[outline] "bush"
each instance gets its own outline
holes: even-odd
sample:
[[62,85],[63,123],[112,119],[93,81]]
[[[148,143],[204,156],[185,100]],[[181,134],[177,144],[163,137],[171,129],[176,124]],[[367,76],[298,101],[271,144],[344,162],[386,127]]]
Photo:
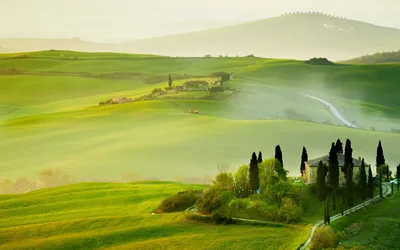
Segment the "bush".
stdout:
[[282,199],[282,203],[278,213],[279,219],[279,221],[287,223],[292,223],[297,222],[300,220],[302,213],[302,209],[298,206],[295,203],[292,199],[286,197]]
[[162,202],[158,208],[157,211],[161,213],[177,212],[186,210],[188,207],[193,206],[196,202],[198,198],[195,192],[193,191],[187,191],[189,192],[180,193],[173,196],[169,197],[163,201]]
[[160,88],[155,88],[154,90],[153,88],[152,94],[155,94],[160,92],[163,90]]
[[233,193],[225,188],[220,187],[218,186],[214,186],[207,190],[202,198],[200,198],[197,202],[198,211],[203,214],[209,214],[216,209],[225,204],[228,204],[229,202],[233,197]]
[[234,222],[235,221],[231,218],[227,218],[229,217],[224,216],[219,212],[213,212],[211,216],[212,219],[215,224],[233,224]]
[[230,209],[235,209],[235,211],[238,211],[240,209],[245,209],[249,207],[250,207],[251,204],[249,200],[247,199],[234,199],[230,201],[229,206]]
[[317,228],[315,231],[311,241],[311,245],[310,249],[313,250],[330,248],[334,248],[338,245],[339,239],[340,239],[338,235],[334,233],[332,229],[329,227],[325,227],[321,228]]

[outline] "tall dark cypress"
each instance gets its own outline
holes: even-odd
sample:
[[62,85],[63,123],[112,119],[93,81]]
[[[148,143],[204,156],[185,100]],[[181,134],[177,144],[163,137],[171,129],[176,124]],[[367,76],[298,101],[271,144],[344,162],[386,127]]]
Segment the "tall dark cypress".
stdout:
[[329,172],[328,179],[329,183],[333,188],[332,202],[333,204],[333,210],[336,210],[336,188],[338,187],[339,183],[339,166],[336,147],[334,143],[332,143],[331,148],[329,154]]
[[305,162],[308,161],[308,156],[306,148],[303,145],[303,148],[301,158],[301,164],[300,169],[301,175],[302,177],[305,173]]
[[169,74],[168,79],[168,83],[169,87],[171,87],[173,82],[171,76],[171,74]]
[[373,198],[374,196],[374,179],[372,173],[371,167],[369,167],[368,181],[367,186],[368,184],[368,198]]
[[250,192],[252,193],[256,193],[256,191],[259,187],[259,171],[257,157],[255,152],[253,152],[252,157],[250,161],[249,173],[250,189],[251,189]]
[[335,147],[336,148],[336,152],[339,153],[343,154],[343,143],[339,140],[341,139],[337,139]]
[[346,187],[346,191],[347,203],[350,208],[354,205],[354,193],[353,176],[353,164],[350,164],[347,169]]
[[345,147],[344,158],[344,166],[342,168],[342,172],[344,173],[344,177],[347,178],[347,175],[348,169],[353,162],[353,158],[352,155],[353,149],[351,147],[351,142],[348,138],[346,141]]
[[283,160],[282,152],[280,146],[280,145],[277,145],[275,148],[275,159],[279,160],[283,168],[283,165],[284,167]]
[[257,163],[258,161],[258,163],[262,163],[263,161],[262,154],[261,150],[258,155]]
[[381,166],[385,164],[385,159],[382,146],[381,141],[379,141],[377,149],[376,162],[376,173],[380,172],[378,170],[378,168]]
[[366,200],[367,192],[367,185],[366,174],[364,158],[363,158],[361,163],[360,170],[359,186],[360,188],[362,202]]
[[318,196],[319,201],[323,202],[326,198],[326,190],[325,171],[325,165],[320,161],[317,169],[317,173],[316,188],[317,198]]
[[400,163],[397,167],[396,179],[400,179]]

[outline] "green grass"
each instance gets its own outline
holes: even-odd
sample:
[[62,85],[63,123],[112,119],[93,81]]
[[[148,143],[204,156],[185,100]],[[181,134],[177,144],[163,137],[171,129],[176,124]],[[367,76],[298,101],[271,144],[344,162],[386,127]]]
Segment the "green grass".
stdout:
[[[6,120],[0,128],[0,152],[5,152],[0,163],[0,169],[6,170],[7,177],[34,177],[42,168],[58,168],[83,177],[120,178],[123,173],[134,173],[144,177],[151,177],[168,180],[177,177],[184,178],[195,177],[199,180],[209,179],[217,173],[217,163],[228,163],[233,169],[247,162],[252,152],[261,150],[265,158],[273,157],[275,145],[281,145],[286,168],[293,174],[297,174],[299,170],[299,156],[303,145],[307,147],[310,159],[327,154],[331,143],[340,137],[343,141],[347,138],[351,139],[355,157],[364,156],[367,163],[374,163],[378,139],[382,141],[387,162],[392,166],[396,163],[399,134],[363,131],[354,129],[302,122],[286,121],[235,120],[217,117],[231,107],[222,102],[196,101],[169,102],[165,101],[150,101],[145,102],[92,108],[76,111],[23,117]],[[182,106],[199,110],[206,115],[192,115],[183,112]]]
[[362,209],[353,213],[349,216],[347,216],[331,223],[332,228],[336,231],[345,232],[346,238],[342,242],[344,246],[361,245],[370,249],[398,249],[398,235],[400,235],[400,219],[398,215],[400,211],[400,194],[395,186],[395,193],[393,197],[386,198],[385,200],[373,205],[369,206],[367,210]]
[[309,232],[308,227],[301,226],[280,228],[264,226],[232,225],[228,226],[204,225],[183,221],[180,213],[150,215],[163,199],[173,194],[190,188],[195,189],[206,187],[199,185],[185,185],[177,183],[153,183],[114,184],[108,183],[94,183],[80,184],[41,190],[21,195],[0,195],[0,243],[4,249],[102,249],[200,249],[294,249],[307,239]]

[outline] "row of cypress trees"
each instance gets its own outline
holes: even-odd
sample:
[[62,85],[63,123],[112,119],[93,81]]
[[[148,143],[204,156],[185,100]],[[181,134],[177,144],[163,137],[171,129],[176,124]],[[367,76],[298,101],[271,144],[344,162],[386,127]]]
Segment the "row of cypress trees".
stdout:
[[[327,167],[321,160],[320,162],[317,171],[316,189],[318,198],[321,202],[325,202],[324,209],[325,211],[324,220],[325,224],[330,222],[329,209],[329,199],[332,195],[333,210],[336,210],[336,190],[339,185],[339,166],[337,154],[343,151],[339,138],[336,144],[332,143],[329,155],[329,162]],[[345,202],[350,208],[354,206],[355,188],[353,178],[353,169],[354,167],[352,154],[353,150],[351,146],[351,142],[348,138],[346,141],[344,153],[344,166],[342,166],[341,170],[344,174],[345,180],[343,199],[341,205],[341,212],[343,213]],[[364,157],[361,162],[358,186],[359,190],[360,190],[359,195],[363,202],[368,198],[370,199],[374,197],[374,180],[370,166],[368,170],[369,171],[367,179]],[[376,164],[377,168],[385,163],[381,141],[380,140],[377,149]],[[382,198],[382,181],[380,177],[380,195]],[[397,176],[400,177],[400,164],[397,168]],[[328,174],[328,181],[326,181],[326,177]]]

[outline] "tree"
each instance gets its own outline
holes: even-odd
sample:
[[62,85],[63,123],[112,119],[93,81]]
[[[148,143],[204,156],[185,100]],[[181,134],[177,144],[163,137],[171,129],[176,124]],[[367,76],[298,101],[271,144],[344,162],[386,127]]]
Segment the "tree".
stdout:
[[334,143],[332,143],[331,148],[329,154],[329,172],[328,179],[329,183],[333,188],[333,194],[332,198],[333,206],[333,210],[336,210],[336,189],[339,185],[339,165],[337,155],[337,149]]
[[261,150],[258,155],[258,160],[257,158],[258,163],[262,163],[263,161],[262,154]]
[[236,196],[240,198],[245,197],[248,195],[249,175],[248,165],[243,165],[242,166],[238,168],[238,169],[234,175],[234,192],[236,195]]
[[257,157],[255,152],[253,152],[252,157],[250,161],[249,174],[250,184],[250,188],[252,193],[256,193],[256,192],[259,187],[259,170],[258,166]]
[[369,167],[368,181],[367,186],[368,184],[368,193],[367,191],[368,198],[373,198],[374,196],[374,181],[372,173],[371,167]]
[[352,163],[348,166],[347,171],[346,186],[346,190],[347,204],[348,204],[350,208],[354,205],[354,193],[353,176],[353,165]]
[[366,177],[365,164],[364,159],[363,157],[360,168],[360,172],[359,185],[361,194],[361,198],[363,202],[366,200],[367,192],[367,182]]
[[171,77],[171,74],[169,74],[168,81],[169,88],[170,86],[171,88],[173,81]]
[[301,164],[300,168],[301,176],[303,176],[305,172],[305,162],[308,161],[308,156],[306,148],[303,145],[303,148],[301,158]]
[[344,166],[342,168],[342,172],[344,173],[344,177],[347,178],[348,169],[352,163],[353,162],[353,158],[352,155],[353,149],[351,147],[351,142],[348,138],[346,141],[345,148],[344,162]]
[[284,166],[283,161],[282,151],[281,150],[280,145],[277,145],[275,148],[275,159],[279,160],[279,162],[280,162],[282,166]]
[[335,147],[336,148],[336,152],[339,153],[343,154],[343,143],[339,140],[341,139],[337,139]]
[[326,199],[326,188],[327,190],[325,179],[325,173],[326,169],[324,164],[320,160],[317,170],[316,190],[316,191],[318,199],[322,202],[323,201]]
[[376,171],[378,174],[378,168],[383,165],[385,164],[385,159],[382,146],[381,141],[379,141],[377,149],[376,162]]
[[400,164],[397,166],[396,179],[400,179]]

